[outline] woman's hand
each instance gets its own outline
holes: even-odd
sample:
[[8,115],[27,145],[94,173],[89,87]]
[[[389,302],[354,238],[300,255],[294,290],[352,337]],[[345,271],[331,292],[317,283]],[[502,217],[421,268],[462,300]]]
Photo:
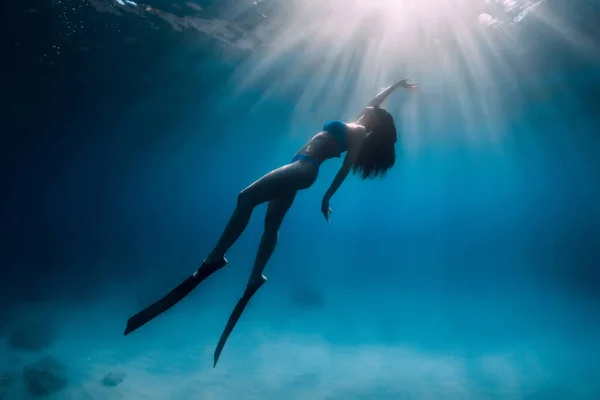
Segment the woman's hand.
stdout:
[[329,213],[330,215],[332,211],[330,207],[329,206],[329,199],[328,197],[324,197],[322,201],[321,210],[321,211],[327,222],[329,222]]
[[399,81],[398,85],[410,91],[413,91],[418,89],[418,87],[416,84],[410,83],[409,84],[408,79],[404,79],[404,80]]

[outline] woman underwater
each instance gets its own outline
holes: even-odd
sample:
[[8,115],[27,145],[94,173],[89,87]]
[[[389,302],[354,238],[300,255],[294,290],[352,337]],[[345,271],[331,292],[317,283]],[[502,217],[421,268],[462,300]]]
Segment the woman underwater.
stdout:
[[215,351],[213,367],[217,363],[226,341],[251,298],[267,280],[263,273],[264,269],[276,246],[280,226],[298,191],[309,188],[316,180],[320,164],[345,152],[346,156],[341,167],[322,200],[321,211],[328,222],[331,211],[329,201],[351,171],[365,179],[384,175],[395,163],[395,146],[397,135],[393,117],[379,105],[395,90],[401,87],[411,91],[417,89],[417,85],[409,83],[406,79],[397,82],[382,91],[366,106],[352,123],[344,123],[340,121],[330,121],[298,151],[289,164],[273,170],[240,192],[235,210],[215,247],[197,270],[177,287],[161,299],[129,319],[124,334],[128,334],[142,326],[180,301],[205,279],[227,264],[225,254],[245,230],[253,210],[257,205],[268,202],[264,230],[255,261],[245,292],[233,310]]

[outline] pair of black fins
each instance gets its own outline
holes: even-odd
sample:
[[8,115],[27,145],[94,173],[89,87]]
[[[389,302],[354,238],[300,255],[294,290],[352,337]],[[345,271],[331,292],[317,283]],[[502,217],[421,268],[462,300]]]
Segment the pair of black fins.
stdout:
[[[162,298],[148,307],[128,319],[124,335],[127,335],[141,327],[172,307],[184,298],[204,280],[227,264],[227,260],[224,258],[217,262],[209,264],[204,262],[200,268],[175,288]],[[221,353],[228,338],[238,321],[251,298],[266,281],[264,280],[259,283],[252,286],[248,286],[232,312],[225,328],[221,336],[214,354],[214,361],[213,366],[215,368]]]

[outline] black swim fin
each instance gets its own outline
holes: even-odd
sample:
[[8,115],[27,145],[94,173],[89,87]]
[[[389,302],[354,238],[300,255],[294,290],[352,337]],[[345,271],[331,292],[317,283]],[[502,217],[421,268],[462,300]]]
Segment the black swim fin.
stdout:
[[213,367],[216,367],[218,360],[227,340],[242,314],[245,308],[252,297],[262,285],[267,281],[264,277],[259,283],[247,288],[232,312],[225,328],[220,338],[214,354],[214,362]]
[[136,330],[169,309],[180,301],[185,297],[203,281],[215,272],[223,267],[228,263],[224,257],[222,260],[211,264],[204,262],[200,268],[169,293],[159,300],[133,316],[128,320],[124,335],[127,335]]

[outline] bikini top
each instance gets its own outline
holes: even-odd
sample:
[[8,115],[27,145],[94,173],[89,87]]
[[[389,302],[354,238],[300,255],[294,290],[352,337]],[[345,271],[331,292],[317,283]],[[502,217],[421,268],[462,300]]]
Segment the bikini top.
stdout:
[[347,129],[346,125],[341,121],[337,120],[333,120],[326,123],[323,127],[323,131],[325,131],[332,135],[338,144],[341,153],[345,152],[347,149],[346,131]]

